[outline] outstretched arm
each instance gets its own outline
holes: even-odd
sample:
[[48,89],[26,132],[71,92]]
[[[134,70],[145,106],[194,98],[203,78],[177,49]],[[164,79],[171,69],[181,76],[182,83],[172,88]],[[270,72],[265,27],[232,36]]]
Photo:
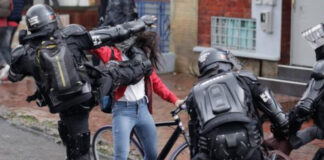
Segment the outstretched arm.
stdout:
[[314,66],[313,71],[311,78],[312,78],[308,84],[307,88],[302,97],[295,107],[292,110],[289,115],[290,127],[290,131],[293,136],[300,128],[303,122],[305,121],[313,114],[315,105],[319,99],[323,96],[324,76],[324,47],[324,24],[319,24],[303,32],[302,35],[307,42],[315,49],[316,57],[316,62]]
[[257,107],[267,115],[272,123],[272,131],[274,134],[276,138],[282,138],[288,135],[288,118],[284,112],[281,106],[275,99],[273,94],[268,88],[262,87],[258,81],[258,79],[252,74],[248,72],[241,72],[240,75],[248,85],[251,90],[251,93],[257,105]]
[[324,70],[323,72],[324,66],[324,60],[319,60],[314,66],[312,76],[311,75],[312,78],[308,84],[306,91],[304,92],[302,97],[295,107],[294,107],[289,115],[290,122],[291,126],[290,131],[293,134],[297,132],[300,128],[303,122],[307,120],[314,112],[315,108],[314,108],[319,101],[323,96],[324,94],[324,89],[323,91],[324,85]]
[[23,60],[25,53],[26,55],[25,50],[23,46],[18,46],[12,51],[11,56],[11,63],[8,77],[10,81],[15,82],[20,81],[26,76],[25,69],[27,69],[23,66],[28,65],[28,63],[24,63]]
[[288,129],[289,124],[288,117],[284,112],[280,104],[275,99],[273,94],[268,88],[264,88],[260,86],[256,86],[253,90],[253,94],[257,102],[258,106],[258,108],[262,111],[269,117],[272,124],[271,129],[276,139],[277,138],[283,138],[287,136],[288,136],[289,127]]
[[135,33],[139,32],[144,31],[146,26],[150,26],[153,25],[156,19],[154,16],[144,16],[139,19],[134,21],[127,22],[123,24],[112,27],[107,27],[93,30],[89,31],[93,44],[92,48],[100,47],[101,46],[105,44],[106,45],[112,45],[116,43],[121,42],[127,39],[133,35]]
[[72,24],[66,27],[62,31],[62,35],[64,39],[66,39],[67,44],[72,48],[76,48],[82,50],[87,50],[97,48],[106,45],[110,46],[123,41],[129,38],[134,34],[145,30],[145,27],[153,25],[156,19],[154,16],[144,16],[140,18],[140,19],[112,27],[108,27],[97,28],[92,30],[88,32],[86,30],[82,25]]

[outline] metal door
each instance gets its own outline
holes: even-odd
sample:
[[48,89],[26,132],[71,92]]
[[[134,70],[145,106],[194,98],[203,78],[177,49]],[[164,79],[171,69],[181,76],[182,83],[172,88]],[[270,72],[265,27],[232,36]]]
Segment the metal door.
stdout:
[[291,27],[291,64],[295,65],[304,66],[312,66],[315,61],[315,56],[314,51],[306,42],[301,36],[301,32],[308,28],[309,28],[321,22],[324,22],[324,0],[292,0],[292,4]]

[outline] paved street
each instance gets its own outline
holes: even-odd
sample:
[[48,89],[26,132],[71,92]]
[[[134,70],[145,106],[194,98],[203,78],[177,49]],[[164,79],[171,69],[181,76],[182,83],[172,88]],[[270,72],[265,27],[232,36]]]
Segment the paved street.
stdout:
[[0,132],[1,130],[0,139],[0,160],[63,160],[65,157],[65,150],[63,146],[56,144],[51,140],[43,136],[40,136],[17,128],[11,125],[4,120],[0,118]]
[[[5,123],[1,119],[0,124],[0,160],[49,160],[62,160],[63,158],[64,148],[59,146],[44,138],[28,133],[22,131]],[[33,94],[35,87],[32,79],[27,79],[18,83],[4,83],[0,85],[0,108],[4,109],[16,114],[16,116],[23,115],[28,115],[36,118],[40,122],[50,121],[56,124],[57,120],[59,119],[57,114],[50,114],[47,107],[40,108],[33,102],[28,104],[25,100],[27,96]],[[159,75],[168,88],[181,98],[185,97],[187,95],[196,79],[193,77],[183,74],[178,74],[176,75],[170,74]],[[168,121],[173,120],[169,113],[174,107],[173,105],[163,100],[156,95],[153,95],[153,104],[154,108],[153,112],[153,116],[156,122]],[[291,157],[295,160],[311,160],[316,151],[320,147],[324,147],[324,141],[320,140],[316,140],[311,143],[299,149],[292,152]],[[100,111],[99,107],[95,107],[92,111],[89,120],[90,129],[93,135],[95,131],[104,125],[111,124],[111,114],[106,114]],[[158,128],[159,145],[159,149],[162,148],[174,130],[168,127]],[[294,106],[298,98],[280,95],[276,95],[276,99],[288,110],[289,106]],[[186,127],[189,118],[187,114],[184,112],[180,114],[180,116]],[[270,133],[270,127],[268,121],[264,126],[265,133]],[[304,127],[312,125],[311,121],[304,125]],[[183,140],[182,138],[175,146],[179,145]]]

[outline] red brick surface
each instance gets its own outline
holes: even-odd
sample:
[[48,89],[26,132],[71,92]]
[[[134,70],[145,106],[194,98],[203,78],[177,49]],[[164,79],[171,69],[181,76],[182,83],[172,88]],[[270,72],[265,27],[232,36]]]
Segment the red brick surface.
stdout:
[[210,46],[210,41],[211,37],[210,36],[211,16],[235,17],[238,18],[251,18],[251,0],[199,0],[198,4],[199,10],[198,8],[199,13],[198,20],[198,44],[204,46]]

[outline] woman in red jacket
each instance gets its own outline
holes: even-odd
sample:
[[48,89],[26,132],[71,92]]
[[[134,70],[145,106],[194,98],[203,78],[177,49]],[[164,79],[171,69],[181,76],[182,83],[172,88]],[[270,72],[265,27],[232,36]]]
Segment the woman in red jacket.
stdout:
[[[153,91],[163,99],[177,106],[182,103],[163,83],[154,70],[153,70],[152,74],[144,78],[134,85],[122,86],[116,90],[115,97],[116,102],[112,110],[113,116],[113,127],[114,145],[115,155],[114,160],[126,160],[129,152],[129,138],[132,130],[134,129],[143,146],[144,150],[145,160],[155,160],[157,157],[157,134],[154,121],[151,114],[152,112],[152,93]],[[156,50],[156,32],[145,32],[137,36],[135,42],[135,46],[143,50],[151,61],[154,68],[157,68],[159,54]],[[105,64],[111,59],[112,53],[115,60],[120,61],[124,61],[129,58],[116,47],[102,47],[93,51]]]

